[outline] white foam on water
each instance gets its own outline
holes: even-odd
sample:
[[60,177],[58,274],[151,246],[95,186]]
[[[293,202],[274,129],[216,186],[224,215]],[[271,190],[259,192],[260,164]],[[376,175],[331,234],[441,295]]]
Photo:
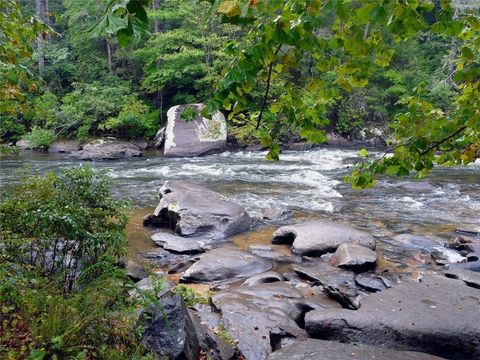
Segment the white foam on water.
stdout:
[[399,200],[405,203],[411,208],[415,209],[419,209],[423,207],[424,205],[423,203],[408,196],[407,196],[400,198],[401,199]]

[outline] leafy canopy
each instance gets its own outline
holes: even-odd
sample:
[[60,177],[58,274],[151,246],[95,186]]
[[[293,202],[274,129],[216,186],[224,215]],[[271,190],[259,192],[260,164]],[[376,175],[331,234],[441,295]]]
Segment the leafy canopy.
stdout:
[[[278,121],[293,124],[299,128],[302,138],[317,143],[326,140],[322,128],[328,124],[327,105],[339,96],[341,91],[350,92],[366,86],[372,76],[380,69],[388,66],[395,52],[393,44],[411,39],[420,32],[428,30],[443,37],[451,38],[458,48],[454,53],[452,80],[457,90],[451,107],[443,111],[427,100],[430,90],[421,83],[416,84],[414,93],[402,99],[407,111],[396,116],[392,126],[395,131],[395,143],[388,157],[360,163],[347,179],[356,187],[368,187],[374,184],[372,173],[403,175],[414,173],[420,178],[426,175],[435,164],[446,165],[468,164],[480,156],[479,138],[480,120],[479,92],[480,80],[480,20],[477,7],[458,14],[450,1],[443,0],[435,3],[430,1],[376,0],[353,1],[345,0],[208,0],[212,5],[212,12],[217,12],[224,22],[244,25],[249,31],[245,42],[230,43],[225,50],[235,56],[235,60],[221,80],[213,97],[205,111],[211,113],[220,108],[230,112],[230,118],[248,109],[251,100],[249,96],[262,80],[266,85],[265,94],[260,111],[256,115],[256,128],[263,144],[270,148],[269,159],[278,159],[279,148],[273,124]],[[290,76],[299,66],[307,53],[314,70],[300,83]],[[285,74],[282,93],[274,99],[268,98],[272,80]]]

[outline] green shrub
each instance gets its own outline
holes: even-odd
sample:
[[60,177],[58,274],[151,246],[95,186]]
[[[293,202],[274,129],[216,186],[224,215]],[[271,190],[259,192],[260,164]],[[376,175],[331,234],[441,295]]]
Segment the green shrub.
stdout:
[[2,223],[0,230],[0,334],[0,359],[126,359],[151,359],[141,342],[141,328],[137,327],[138,309],[156,299],[154,295],[142,289],[142,298],[138,299],[129,295],[134,287],[122,268],[117,265],[119,257],[125,253],[126,240],[124,231],[126,226],[125,203],[114,199],[110,196],[111,182],[105,173],[96,171],[85,166],[63,170],[59,175],[50,173],[42,177],[25,174],[20,184],[8,193],[2,194],[0,202],[0,216]]
[[22,138],[26,140],[30,143],[31,148],[36,149],[40,149],[45,150],[55,141],[56,137],[55,133],[52,130],[40,128],[41,127],[34,126],[30,132]]
[[158,130],[159,124],[158,126],[159,111],[151,111],[150,107],[134,96],[131,96],[126,99],[118,116],[108,118],[107,121],[99,125],[99,130],[109,130],[115,135],[125,138],[133,139],[144,138],[153,138]]
[[11,261],[36,267],[45,274],[55,276],[60,279],[67,291],[72,290],[75,282],[82,270],[100,262],[108,256],[118,257],[126,251],[126,241],[124,230],[126,225],[125,204],[112,198],[110,192],[110,180],[105,173],[95,171],[89,167],[81,166],[64,170],[59,174],[49,173],[43,177],[25,175],[21,183],[12,192],[3,194],[0,204],[0,216],[2,220],[2,229],[0,233],[0,241],[5,245],[1,254]]

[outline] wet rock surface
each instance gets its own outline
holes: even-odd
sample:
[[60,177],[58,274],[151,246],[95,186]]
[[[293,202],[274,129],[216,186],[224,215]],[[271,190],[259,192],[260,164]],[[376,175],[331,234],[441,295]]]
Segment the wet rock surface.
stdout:
[[180,235],[187,237],[201,237],[207,240],[220,240],[232,235],[248,230],[253,225],[253,220],[248,214],[243,206],[227,200],[220,194],[197,184],[181,181],[166,181],[159,191],[160,201],[152,216],[148,216],[144,222],[145,225],[170,228]]
[[[213,114],[211,120],[201,116],[201,112],[203,108],[203,104],[192,104],[190,105],[181,105],[170,108],[167,113],[167,123],[165,132],[164,155],[171,157],[195,157],[225,151],[227,136],[225,117],[219,112]],[[184,111],[191,111],[195,111],[194,119],[187,121],[181,117]]]
[[374,267],[377,260],[377,256],[376,252],[370,249],[360,245],[352,244],[341,244],[337,249],[334,254],[331,261],[333,265],[340,267],[349,268],[357,268],[355,269],[370,267]]
[[238,346],[245,358],[250,360],[265,359],[275,347],[293,340],[306,337],[306,332],[296,323],[303,321],[304,312],[308,309],[303,306],[303,294],[288,283],[281,282],[262,284],[223,291],[212,296],[212,302],[217,309],[221,311],[224,325],[229,335],[238,341]]
[[356,311],[327,309],[322,311],[316,310],[307,313],[305,317],[306,330],[313,337],[352,343],[357,342],[389,348],[420,351],[453,359],[471,359],[480,357],[480,314],[478,310],[480,305],[480,290],[474,287],[468,286],[465,282],[439,275],[424,277],[420,283],[410,282],[402,283],[389,290],[370,295],[362,301],[362,307]]
[[195,327],[191,319],[185,304],[180,295],[175,295],[169,292],[160,299],[158,304],[153,305],[141,315],[145,328],[143,339],[146,343],[149,349],[153,352],[171,359],[178,359],[197,360],[200,349]]
[[375,248],[375,241],[373,237],[367,233],[346,225],[337,223],[316,220],[305,222],[300,224],[280,227],[273,235],[272,243],[277,244],[288,243],[292,243],[292,250],[296,253],[304,255],[319,255],[337,250],[338,246],[344,243],[351,243],[361,245],[373,249]]
[[56,141],[51,145],[49,146],[48,151],[50,153],[71,153],[77,151],[81,149],[81,145],[80,142],[73,140],[59,140],[61,141]]
[[280,222],[285,221],[289,219],[293,216],[293,211],[284,209],[267,208],[262,211],[261,215],[262,219],[263,220],[271,222]]
[[437,242],[429,238],[420,235],[412,234],[399,234],[393,238],[394,244],[399,246],[407,250],[423,250],[428,252],[434,247],[441,245]]
[[132,260],[125,260],[121,262],[121,266],[125,267],[125,272],[127,276],[129,276],[132,280],[136,281],[140,281],[148,276],[143,266],[140,264]]
[[95,140],[83,146],[82,150],[76,151],[71,153],[70,157],[75,159],[92,161],[101,160],[114,160],[126,158],[139,157],[143,155],[142,151],[136,146],[129,142],[118,140],[114,138],[104,138]]
[[182,237],[178,235],[165,232],[158,232],[151,236],[151,239],[158,245],[167,250],[171,252],[185,254],[191,254],[200,253],[204,251],[203,247],[204,243],[203,239],[190,238]]
[[247,278],[257,274],[262,273],[272,268],[272,264],[268,261],[257,256],[243,251],[227,247],[215,249],[202,255],[199,261],[192,265],[184,274],[181,278],[181,282],[195,282],[193,283],[206,282],[225,281],[229,282],[244,278]]
[[399,351],[384,349],[377,347],[359,344],[346,344],[337,342],[314,339],[308,339],[295,342],[286,348],[272,353],[267,360],[349,360],[353,359],[364,360],[378,359],[401,360],[442,360],[438,357],[423,353],[408,351]]
[[274,271],[270,271],[268,272],[253,276],[254,277],[249,278],[242,283],[242,286],[251,286],[266,283],[272,283],[274,282],[283,281],[283,276],[278,273]]
[[442,265],[453,263],[462,263],[467,262],[467,258],[463,256],[455,250],[444,247],[436,246],[431,249],[431,255],[437,264]]
[[340,269],[332,266],[326,263],[319,262],[312,265],[294,265],[293,268],[298,275],[309,280],[315,285],[319,285],[323,286],[325,292],[330,296],[336,300],[343,306],[350,309],[358,309],[360,306],[357,288],[355,281],[355,274],[352,272]]
[[235,357],[236,352],[234,347],[230,344],[221,338],[216,335],[209,327],[205,325],[195,311],[189,311],[190,316],[193,322],[196,332],[197,337],[199,340],[199,345],[207,359],[216,360],[229,360]]
[[363,274],[359,274],[355,277],[355,281],[359,286],[368,291],[375,292],[383,291],[385,290],[389,287],[381,277],[374,273],[367,273]]

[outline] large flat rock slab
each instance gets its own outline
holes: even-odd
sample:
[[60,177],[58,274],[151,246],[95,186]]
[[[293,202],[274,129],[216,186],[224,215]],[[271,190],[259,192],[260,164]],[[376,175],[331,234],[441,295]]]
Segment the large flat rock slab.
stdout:
[[358,344],[346,344],[337,342],[314,339],[308,339],[295,342],[286,348],[272,353],[267,360],[354,360],[370,360],[374,359],[403,360],[442,360],[438,357],[423,353],[408,351],[399,351]]
[[221,311],[224,325],[229,335],[238,341],[238,346],[244,357],[248,360],[256,360],[265,359],[272,350],[272,344],[280,344],[300,338],[306,338],[306,332],[300,328],[297,322],[304,312],[301,305],[303,301],[303,294],[293,286],[284,282],[277,282],[268,284],[260,284],[223,291],[212,296],[212,302],[217,309]]
[[273,268],[271,263],[255,255],[228,247],[218,248],[206,253],[200,257],[200,260],[187,269],[181,279],[182,282],[190,282],[197,283],[217,281],[234,281],[239,279],[246,278],[262,273]]
[[177,234],[187,237],[202,237],[205,241],[212,240],[220,240],[232,235],[248,230],[253,225],[253,220],[243,206],[227,200],[220,194],[203,186],[183,181],[176,181],[172,180],[166,182],[159,190],[160,201],[153,215],[148,215],[143,224],[174,229]]
[[480,359],[480,289],[471,286],[459,279],[452,279],[442,275],[432,275],[424,278],[419,283],[413,282],[402,283],[388,290],[371,295],[363,300],[361,308],[355,311],[330,309],[309,311],[305,317],[306,330],[313,337],[351,343],[355,342],[402,350],[414,350],[453,359]]
[[292,243],[292,249],[295,253],[303,255],[320,255],[329,252],[334,252],[341,244],[350,243],[364,246],[374,250],[375,246],[375,240],[371,235],[365,232],[343,224],[318,220],[314,220],[295,225],[283,226],[276,230],[273,236],[272,243]]
[[[167,113],[167,124],[165,134],[164,155],[171,157],[195,157],[224,151],[226,147],[227,134],[225,118],[221,112],[214,113],[211,119],[202,117],[201,112],[203,108],[203,104],[192,104],[190,105],[180,105],[170,108]],[[183,119],[182,115],[186,110],[195,112],[194,118],[190,120]]]

